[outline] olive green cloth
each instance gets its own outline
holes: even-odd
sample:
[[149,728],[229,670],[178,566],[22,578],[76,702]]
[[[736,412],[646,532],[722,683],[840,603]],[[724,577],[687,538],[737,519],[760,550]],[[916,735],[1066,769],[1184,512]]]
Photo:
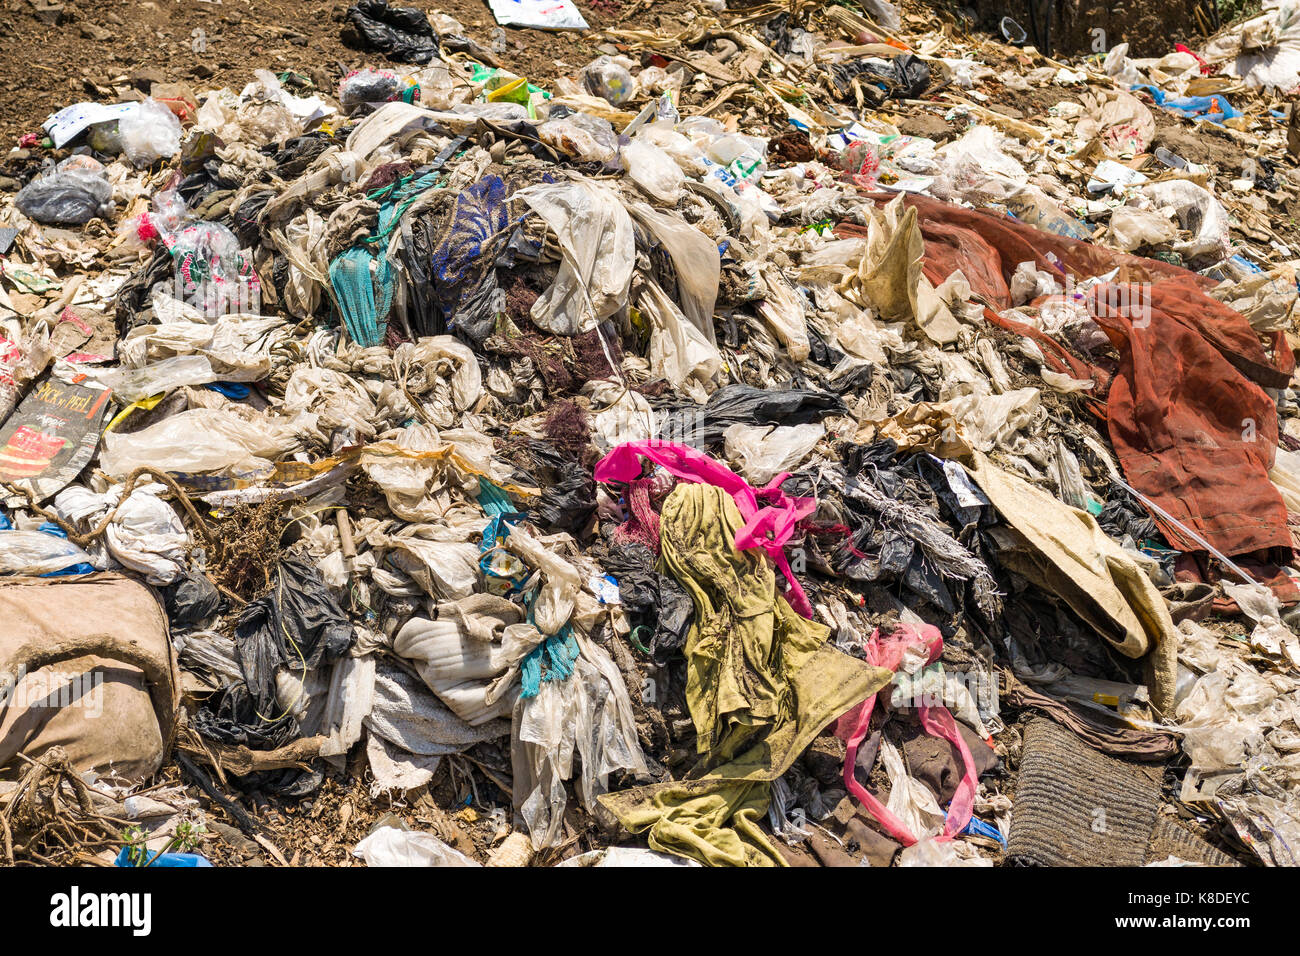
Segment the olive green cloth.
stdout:
[[682,483],[666,499],[661,518],[662,566],[691,593],[696,613],[685,647],[688,667],[686,695],[707,771],[697,778],[641,787],[602,796],[600,801],[632,832],[646,832],[650,848],[692,858],[711,865],[785,865],[757,824],[769,803],[770,781],[780,777],[831,721],[889,683],[893,673],[853,659],[827,644],[828,628],[799,616],[777,592],[774,567],[759,549],[741,552],[734,549],[735,533],[744,523],[729,494],[711,485]]

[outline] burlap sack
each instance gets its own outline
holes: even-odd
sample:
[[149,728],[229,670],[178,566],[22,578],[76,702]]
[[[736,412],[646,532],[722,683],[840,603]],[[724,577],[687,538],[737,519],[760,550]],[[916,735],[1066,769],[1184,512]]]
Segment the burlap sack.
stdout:
[[150,588],[133,579],[115,574],[98,574],[81,578],[11,578],[0,583],[0,779],[20,776],[25,765],[15,755],[38,756],[53,746],[63,746],[74,767],[132,781],[147,777],[161,766],[170,747],[179,705],[179,677],[163,610]]

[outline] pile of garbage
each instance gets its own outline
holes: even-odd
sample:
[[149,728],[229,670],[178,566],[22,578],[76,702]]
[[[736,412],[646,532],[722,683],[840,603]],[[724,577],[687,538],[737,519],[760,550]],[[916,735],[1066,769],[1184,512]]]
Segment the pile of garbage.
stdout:
[[[1282,212],[1300,201],[1296,0],[1157,59],[1129,58],[1126,45],[1069,62],[979,34],[922,7],[703,3],[674,34],[615,28],[577,75],[536,83],[447,15],[363,0],[347,16],[374,54],[327,91],[298,75],[259,70],[240,91],[156,83],[150,94],[60,109],[22,147],[47,158],[0,207],[0,777],[8,862],[43,862],[73,836],[120,865],[203,865],[221,834],[289,863],[267,834],[264,808],[306,806],[343,780],[362,786],[377,806],[433,808],[469,828],[467,841],[387,815],[353,851],[370,865],[953,865],[1036,864],[1293,865],[1300,840],[1300,651],[1295,543],[1300,521],[1300,412],[1293,386],[1300,234]],[[533,26],[584,29],[577,7],[511,3]],[[62,785],[81,816],[42,816]],[[1177,143],[1219,148],[1223,162],[1183,155]],[[103,819],[137,821],[119,846]]]

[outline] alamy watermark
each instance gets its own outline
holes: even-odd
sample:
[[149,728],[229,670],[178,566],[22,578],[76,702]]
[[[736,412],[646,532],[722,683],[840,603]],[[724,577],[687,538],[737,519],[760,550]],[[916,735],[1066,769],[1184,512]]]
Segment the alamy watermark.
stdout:
[[0,679],[0,710],[11,707],[19,709],[61,709],[74,707],[85,710],[85,716],[92,719],[101,717],[104,707],[103,674],[99,671],[68,673],[43,669],[29,674],[24,667],[15,674]]

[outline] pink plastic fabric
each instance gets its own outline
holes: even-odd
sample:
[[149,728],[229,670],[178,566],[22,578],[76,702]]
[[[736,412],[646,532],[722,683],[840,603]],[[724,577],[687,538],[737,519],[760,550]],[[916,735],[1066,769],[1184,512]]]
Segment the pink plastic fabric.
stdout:
[[[836,735],[846,741],[844,781],[847,788],[884,828],[892,838],[907,847],[918,841],[906,826],[857,781],[855,771],[858,750],[867,733],[877,695],[873,695],[840,717],[836,727]],[[948,840],[965,829],[971,817],[977,782],[973,758],[951,714],[945,706],[918,706],[917,711],[922,726],[929,734],[946,740],[956,747],[962,759],[964,774],[950,803],[940,841]],[[896,672],[909,648],[920,645],[929,649],[928,664],[938,659],[943,649],[942,636],[935,626],[901,624],[891,633],[882,635],[879,629],[875,630],[866,646],[866,659],[870,663]]]
[[612,449],[596,466],[593,477],[600,482],[630,482],[640,477],[642,471],[641,458],[649,459],[682,480],[713,485],[731,494],[745,524],[736,534],[735,546],[739,551],[762,546],[789,583],[788,602],[796,612],[807,618],[812,618],[812,609],[802,588],[792,572],[784,550],[798,522],[816,511],[816,498],[787,496],[779,487],[790,473],[777,474],[764,488],[756,489],[720,462],[688,446],[670,442],[649,440],[622,444]]

